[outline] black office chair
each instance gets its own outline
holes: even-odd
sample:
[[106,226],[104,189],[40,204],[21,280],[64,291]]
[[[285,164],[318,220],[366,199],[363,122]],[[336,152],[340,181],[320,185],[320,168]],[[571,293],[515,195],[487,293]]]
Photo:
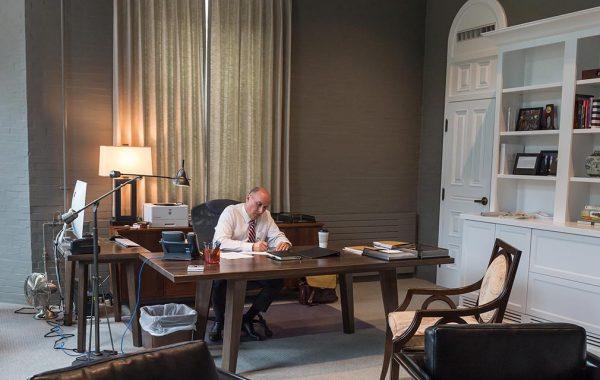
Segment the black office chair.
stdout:
[[[193,231],[197,236],[197,240],[199,243],[212,241],[214,236],[215,228],[218,222],[220,216],[226,207],[240,203],[237,201],[229,199],[216,199],[196,206],[192,208],[191,215]],[[252,322],[262,327],[265,336],[270,337],[273,335],[263,316],[259,313]],[[249,282],[249,289],[252,289],[252,284]]]
[[247,378],[226,371],[216,367],[204,341],[191,341],[130,354],[120,355],[92,362],[50,371],[35,375],[29,380],[57,380],[80,379],[97,380],[120,379],[134,380],[141,379],[182,380],[243,380]]
[[212,200],[194,207],[191,212],[192,224],[193,229],[197,237],[198,243],[212,241],[217,223],[220,216],[224,209],[228,206],[238,204],[238,201],[227,199],[215,199],[217,200]]
[[592,354],[586,352],[586,332],[582,327],[565,323],[537,323],[533,324],[511,324],[439,325],[425,329],[425,351],[404,351],[395,354],[396,358],[413,379],[424,380],[447,379],[483,379],[490,380],[513,379],[571,379],[596,380],[600,379],[600,359]]

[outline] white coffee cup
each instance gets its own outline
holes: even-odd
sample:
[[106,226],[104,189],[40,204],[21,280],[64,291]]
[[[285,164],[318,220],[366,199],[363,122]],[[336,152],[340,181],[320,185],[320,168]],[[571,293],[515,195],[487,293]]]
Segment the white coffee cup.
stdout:
[[319,247],[323,248],[327,248],[328,243],[328,239],[329,233],[327,230],[320,230],[318,233]]

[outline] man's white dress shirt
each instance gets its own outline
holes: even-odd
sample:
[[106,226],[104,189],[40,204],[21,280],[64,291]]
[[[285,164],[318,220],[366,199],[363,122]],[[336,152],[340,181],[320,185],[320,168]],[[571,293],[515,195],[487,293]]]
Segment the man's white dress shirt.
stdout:
[[[252,251],[253,243],[248,241],[248,229],[251,219],[244,207],[244,203],[240,203],[235,205],[231,205],[225,208],[218,221],[213,240],[214,242],[221,241],[221,249],[231,251]],[[259,240],[267,241],[270,249],[275,248],[279,243],[283,242],[291,244],[283,232],[280,231],[267,209],[265,212],[256,219],[255,234],[257,243]]]

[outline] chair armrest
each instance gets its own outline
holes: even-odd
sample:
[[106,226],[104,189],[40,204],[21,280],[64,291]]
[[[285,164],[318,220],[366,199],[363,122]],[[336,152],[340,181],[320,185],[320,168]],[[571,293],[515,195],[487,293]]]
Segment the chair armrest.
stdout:
[[444,289],[438,288],[412,288],[408,289],[404,300],[400,306],[395,311],[405,311],[408,307],[414,295],[425,295],[440,296],[459,295],[469,293],[476,290],[479,290],[481,286],[482,280],[480,280],[475,283],[463,287],[457,288]]

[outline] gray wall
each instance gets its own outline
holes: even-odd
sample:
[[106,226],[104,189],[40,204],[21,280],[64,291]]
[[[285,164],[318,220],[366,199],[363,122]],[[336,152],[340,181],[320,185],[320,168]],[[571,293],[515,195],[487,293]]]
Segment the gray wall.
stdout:
[[376,214],[395,213],[400,216],[411,212],[413,225],[416,210],[421,97],[425,7],[425,1],[368,0],[304,0],[293,2],[292,23],[291,158],[291,211],[315,214]]
[[[427,0],[425,47],[425,55],[423,69],[423,123],[421,128],[418,197],[418,209],[420,217],[420,236],[424,242],[437,243],[438,235],[438,228],[442,146],[442,129],[444,117],[444,103],[446,68],[447,40],[452,21],[460,8],[467,0]],[[573,0],[569,1],[555,0],[499,0],[505,10],[509,26],[593,7],[600,6],[600,0]]]
[[0,6],[0,176],[0,240],[0,299],[6,302],[23,303],[23,281],[31,271],[29,188],[27,127],[25,6],[23,0],[3,0]]

